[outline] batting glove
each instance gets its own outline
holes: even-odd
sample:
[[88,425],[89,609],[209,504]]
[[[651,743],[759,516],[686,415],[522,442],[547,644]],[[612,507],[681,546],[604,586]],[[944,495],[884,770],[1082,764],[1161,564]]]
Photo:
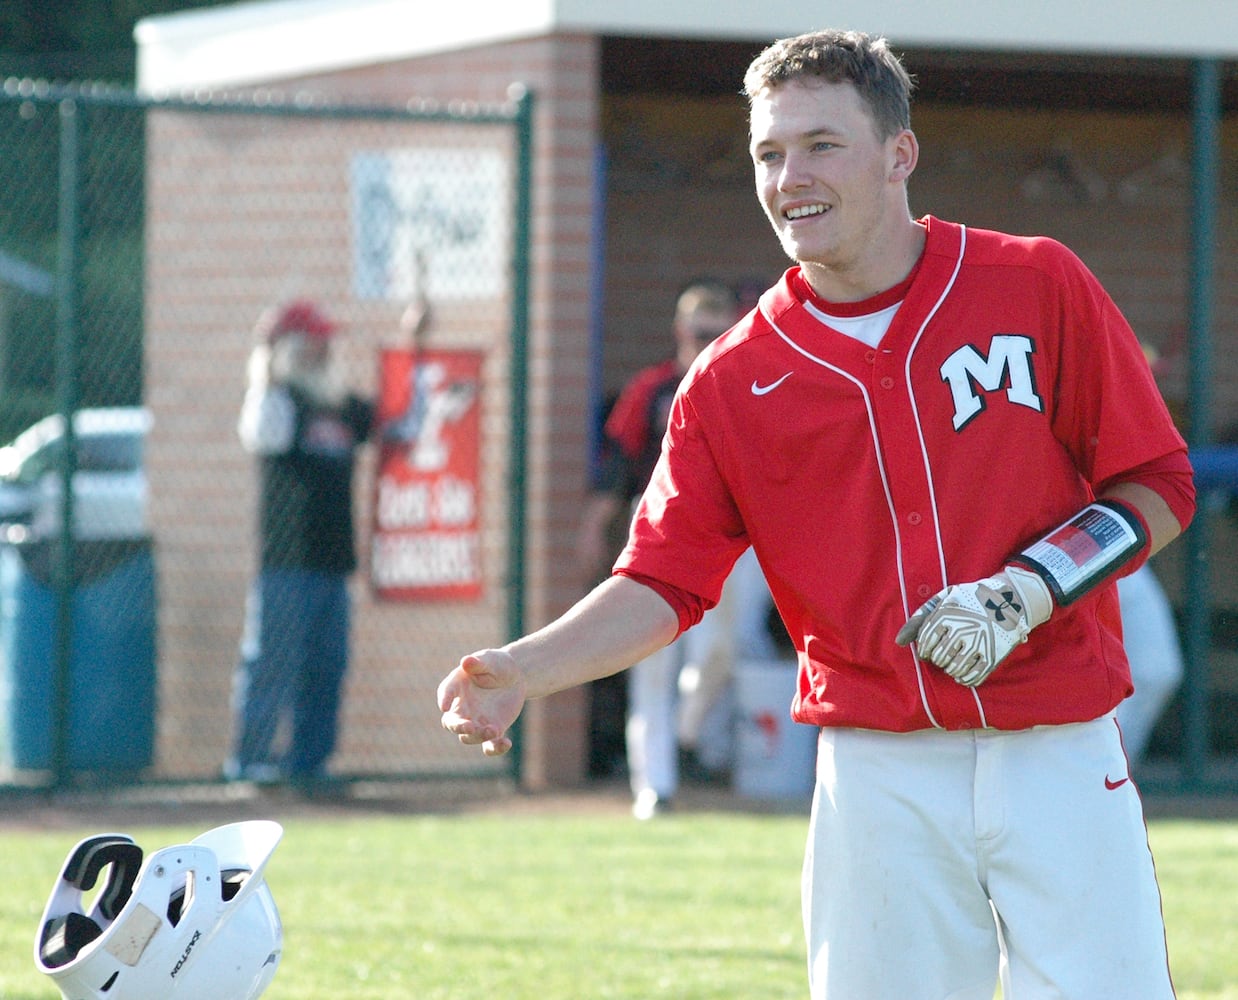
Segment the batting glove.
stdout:
[[915,642],[918,656],[933,663],[961,684],[974,688],[982,683],[1014,648],[1025,641],[1031,630],[1048,619],[1054,607],[1050,589],[1038,574],[1009,564],[998,574],[980,581],[950,586],[931,598],[912,615],[896,636],[896,642],[903,647]]

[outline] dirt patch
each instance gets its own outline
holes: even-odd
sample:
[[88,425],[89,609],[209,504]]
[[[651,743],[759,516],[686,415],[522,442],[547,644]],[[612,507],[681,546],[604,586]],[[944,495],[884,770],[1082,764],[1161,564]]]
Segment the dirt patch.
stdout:
[[[168,825],[209,827],[223,823],[256,818],[339,817],[497,812],[519,815],[589,814],[631,816],[631,797],[623,781],[596,782],[579,788],[532,791],[518,789],[511,781],[467,778],[395,781],[343,780],[309,795],[283,787],[262,787],[247,783],[177,784],[49,791],[10,788],[0,792],[0,829],[124,831],[131,828]],[[730,812],[808,814],[808,801],[764,802],[739,796],[725,786],[684,787],[674,805],[676,813],[726,811]],[[1144,795],[1145,812],[1148,818],[1238,819],[1238,795]]]
[[[599,814],[630,815],[631,801],[625,785],[613,783],[590,785],[582,788],[533,792],[520,790],[510,780],[466,779],[449,780],[385,781],[340,781],[309,794],[281,786],[263,787],[248,783],[214,783],[48,791],[11,788],[0,795],[0,826],[10,829],[58,829],[88,827],[93,829],[123,830],[132,826],[206,825],[255,818],[288,818],[302,816],[333,816],[437,814],[502,811],[512,814]],[[686,811],[756,808],[723,789],[686,789],[676,806]]]

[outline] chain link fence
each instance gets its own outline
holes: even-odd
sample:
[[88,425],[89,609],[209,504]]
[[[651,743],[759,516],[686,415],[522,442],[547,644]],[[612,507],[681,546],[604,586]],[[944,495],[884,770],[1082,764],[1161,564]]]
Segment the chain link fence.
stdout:
[[[351,639],[333,774],[381,777],[501,773],[519,762],[462,752],[439,728],[433,686],[462,650],[487,646],[523,631],[524,493],[530,98],[517,94],[505,105],[330,106],[299,95],[268,93],[158,102],[114,90],[9,80],[0,89],[0,439],[0,522],[0,785],[50,785],[94,775],[153,781],[214,780],[234,748],[233,690],[251,585],[259,563],[260,470],[236,433],[260,316],[269,308],[309,299],[342,327],[333,344],[341,384],[378,404],[378,428],[361,453],[352,481],[359,569],[350,577]],[[1233,491],[1232,464],[1215,469],[1193,542],[1172,545],[1157,561],[1172,589],[1204,623],[1188,633],[1191,671],[1161,731],[1168,786],[1197,785],[1222,755],[1225,781],[1233,787],[1234,622],[1231,578],[1203,573],[1191,547],[1224,555],[1234,545],[1233,519],[1220,516]],[[607,197],[612,219],[675,218],[647,210],[652,188],[633,187],[633,165],[618,152]],[[973,160],[959,156],[956,168],[922,168],[919,191],[948,206],[952,191],[976,193]],[[1034,223],[1077,244],[1101,216],[1037,202]],[[399,426],[433,398],[437,431],[400,445]],[[1174,205],[1141,205],[1145,230],[1172,231]],[[642,223],[629,226],[633,246],[674,239]],[[425,299],[430,318],[415,338],[407,328],[407,310]],[[464,418],[448,419],[453,386],[472,402]],[[996,186],[985,201],[1001,221],[1010,193]],[[942,135],[963,133],[943,118]],[[1203,541],[1209,511],[1217,530]]]
[[[260,463],[238,439],[238,417],[262,339],[260,318],[293,302],[310,303],[335,324],[329,396],[354,393],[375,415],[351,479],[358,570],[348,577],[350,659],[344,681],[331,773],[342,778],[488,773],[511,766],[459,753],[438,727],[433,686],[461,650],[498,643],[521,627],[524,417],[522,400],[527,292],[529,97],[514,90],[510,103],[492,106],[349,107],[271,94],[153,102],[120,91],[9,81],[0,95],[0,442],[0,541],[0,784],[58,784],[87,777],[174,781],[216,779],[235,748],[234,694],[249,588],[260,570]],[[279,712],[271,759],[292,741],[291,711]]]

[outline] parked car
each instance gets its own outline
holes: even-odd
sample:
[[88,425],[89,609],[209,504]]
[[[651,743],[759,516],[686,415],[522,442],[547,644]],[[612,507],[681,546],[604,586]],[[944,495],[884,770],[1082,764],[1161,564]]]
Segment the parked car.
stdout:
[[[144,466],[144,445],[153,421],[146,407],[82,408],[75,413],[76,469],[73,480],[75,537],[85,540],[144,537],[148,531],[147,503],[148,490]],[[62,524],[61,487],[65,441],[63,416],[55,413],[30,426],[0,451],[0,536],[13,543],[58,535]]]

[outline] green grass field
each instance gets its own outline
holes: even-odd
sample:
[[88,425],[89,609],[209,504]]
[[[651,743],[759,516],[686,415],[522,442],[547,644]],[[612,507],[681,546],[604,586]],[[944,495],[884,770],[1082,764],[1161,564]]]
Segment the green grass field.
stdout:
[[[286,928],[283,964],[263,1000],[416,1000],[642,998],[772,1000],[806,995],[797,879],[807,818],[800,814],[712,811],[686,812],[638,825],[621,810],[493,810],[445,815],[367,815],[354,810],[327,815],[270,810],[286,827],[268,874]],[[1159,820],[1149,824],[1160,876],[1179,1000],[1238,1000],[1238,821]],[[80,837],[109,830],[74,821],[47,829],[6,829],[0,820],[0,996],[7,1000],[58,1000],[54,985],[34,971],[31,955],[33,931],[65,854]],[[148,851],[189,838],[217,821],[204,824],[124,828]]]

